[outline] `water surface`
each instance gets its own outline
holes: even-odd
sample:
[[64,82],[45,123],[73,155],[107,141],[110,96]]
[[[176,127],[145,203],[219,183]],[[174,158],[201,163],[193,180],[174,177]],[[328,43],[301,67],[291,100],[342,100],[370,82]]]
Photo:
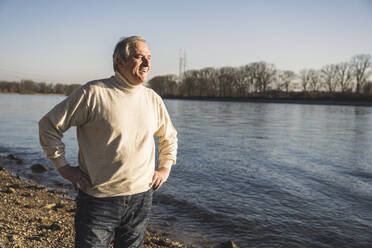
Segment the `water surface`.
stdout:
[[[233,240],[241,247],[369,247],[372,242],[372,164],[372,129],[370,124],[372,119],[372,107],[255,103],[164,100],[179,135],[179,153],[177,165],[173,169],[168,181],[155,196],[152,220],[152,227],[167,235],[198,247],[210,247],[227,240]],[[51,166],[44,156],[39,145],[37,133],[37,122],[49,109],[64,98],[57,96],[0,95],[0,152],[4,155],[12,153],[24,159],[24,165],[8,164],[14,172],[50,186],[68,188],[54,170],[41,175],[32,174],[29,168],[33,163],[40,162]],[[67,146],[67,159],[73,163],[77,162],[77,146],[73,128],[66,133],[64,140]]]

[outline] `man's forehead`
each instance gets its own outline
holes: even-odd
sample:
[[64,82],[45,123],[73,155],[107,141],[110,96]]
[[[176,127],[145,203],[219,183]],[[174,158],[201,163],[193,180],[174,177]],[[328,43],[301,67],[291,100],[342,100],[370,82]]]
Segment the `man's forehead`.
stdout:
[[146,43],[141,41],[137,41],[134,45],[134,50],[132,50],[136,53],[144,54],[143,53],[149,54],[150,52],[150,51]]

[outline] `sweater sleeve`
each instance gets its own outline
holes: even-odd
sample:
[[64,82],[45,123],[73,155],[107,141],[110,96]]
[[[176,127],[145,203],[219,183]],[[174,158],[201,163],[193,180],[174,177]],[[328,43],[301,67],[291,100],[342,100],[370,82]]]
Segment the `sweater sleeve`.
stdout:
[[40,143],[47,157],[57,169],[66,165],[67,163],[65,156],[65,146],[62,141],[63,133],[73,126],[83,125],[88,120],[88,111],[85,94],[82,88],[79,88],[58,104],[39,121],[39,135]]
[[166,108],[162,100],[160,99],[158,115],[158,121],[159,127],[155,134],[155,136],[159,138],[159,143],[158,147],[159,155],[159,168],[163,167],[170,168],[171,166],[176,164],[177,151],[178,145],[177,132],[172,123]]

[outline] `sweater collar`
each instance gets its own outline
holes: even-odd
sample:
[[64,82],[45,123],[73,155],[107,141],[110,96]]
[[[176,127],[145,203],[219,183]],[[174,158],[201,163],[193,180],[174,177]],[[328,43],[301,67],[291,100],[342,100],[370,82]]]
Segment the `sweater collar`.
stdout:
[[130,84],[128,80],[124,77],[117,71],[115,71],[115,80],[116,78],[118,88],[119,88],[129,93],[135,93],[139,91],[143,86],[141,85],[134,85]]

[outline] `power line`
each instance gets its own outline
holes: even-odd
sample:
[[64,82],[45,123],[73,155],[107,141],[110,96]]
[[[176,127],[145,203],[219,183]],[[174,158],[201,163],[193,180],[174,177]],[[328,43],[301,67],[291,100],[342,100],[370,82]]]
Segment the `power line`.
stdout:
[[3,66],[0,66],[0,71],[2,74],[6,74],[9,76],[14,77],[20,79],[25,79],[30,77],[35,80],[40,81],[48,81],[46,80],[41,78],[45,78],[47,76],[43,75],[34,73],[15,71],[17,70],[12,70]]

